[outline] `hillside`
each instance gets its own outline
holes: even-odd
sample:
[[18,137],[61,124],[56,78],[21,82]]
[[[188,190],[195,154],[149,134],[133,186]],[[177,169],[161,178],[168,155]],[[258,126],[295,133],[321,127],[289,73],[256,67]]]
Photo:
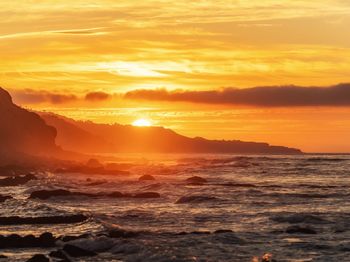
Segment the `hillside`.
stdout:
[[50,125],[54,126],[58,130],[57,143],[64,148],[79,152],[83,149],[88,153],[185,153],[226,153],[249,154],[298,154],[302,153],[300,150],[281,146],[271,146],[267,143],[245,142],[237,140],[228,141],[226,140],[210,140],[198,137],[194,138],[183,136],[169,129],[161,127],[138,127],[116,124],[112,125],[106,124],[97,124],[90,121],[78,121],[52,114],[41,113],[41,117]]
[[7,155],[15,153],[23,153],[33,155],[45,155],[56,152],[59,148],[55,145],[55,139],[57,134],[55,128],[48,125],[45,122],[38,114],[28,111],[14,104],[10,95],[6,90],[0,88],[0,155]]

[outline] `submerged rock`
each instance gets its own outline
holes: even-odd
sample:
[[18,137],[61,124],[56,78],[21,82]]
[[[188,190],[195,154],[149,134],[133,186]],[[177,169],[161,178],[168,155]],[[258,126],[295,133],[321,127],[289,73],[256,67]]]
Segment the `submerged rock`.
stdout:
[[87,193],[77,192],[73,192],[66,190],[60,189],[56,189],[58,190],[41,190],[32,192],[29,198],[31,199],[35,199],[35,198],[39,199],[44,200],[48,199],[52,197],[71,196],[79,196],[96,197],[97,195]]
[[139,181],[152,181],[156,179],[151,175],[144,175],[140,177],[139,176]]
[[300,214],[295,214],[281,215],[270,218],[272,220],[279,223],[287,223],[294,224],[301,223],[320,224],[325,224],[330,222],[318,216],[312,214],[308,214],[298,213]]
[[16,216],[8,217],[0,217],[0,225],[14,225],[33,224],[60,224],[77,223],[82,222],[88,219],[88,217],[84,215],[80,214],[76,214],[78,215],[55,216],[47,217],[20,217]]
[[86,186],[96,186],[107,183],[107,181],[105,180],[99,180],[91,182],[93,181],[89,180],[91,181],[86,180],[91,183],[86,184],[88,185]]
[[36,179],[37,179],[35,175],[31,174],[28,174],[24,176],[15,176],[2,179],[0,179],[0,186],[4,186],[2,187],[9,186],[17,186],[25,184],[30,181]]
[[75,236],[63,236],[59,238],[61,241],[66,242],[73,241],[79,239],[87,238],[91,235],[87,234],[81,234],[83,235]]
[[128,231],[120,229],[114,229],[109,232],[108,236],[112,238],[129,238],[136,237],[140,234],[138,232],[132,231]]
[[109,197],[116,198],[121,198],[126,196],[122,193],[118,191],[114,191],[116,192],[109,193],[107,196]]
[[89,257],[96,256],[97,254],[97,253],[87,250],[81,248],[73,245],[67,244],[65,246],[64,244],[63,251],[65,251],[69,256],[74,257]]
[[184,196],[180,198],[176,201],[176,204],[193,203],[199,203],[211,201],[217,200],[217,198],[208,196]]
[[144,192],[142,193],[138,193],[132,196],[134,198],[160,198],[160,194],[156,192]]
[[201,177],[197,176],[192,176],[194,177],[191,177],[187,179],[186,180],[187,183],[196,184],[201,184],[209,182],[205,179]]
[[50,262],[50,259],[45,256],[46,255],[41,254],[37,254],[35,255],[31,258],[28,260],[26,261],[29,262]]
[[312,228],[308,227],[295,226],[291,226],[286,229],[286,233],[291,234],[317,234],[316,230]]
[[66,254],[60,249],[56,251],[51,251],[49,254],[50,257],[57,258],[67,262],[71,261],[70,260]]
[[220,229],[215,231],[214,230],[214,234],[218,234],[229,233],[233,233],[233,231],[232,230]]
[[32,192],[29,198],[32,199],[39,199],[44,200],[48,199],[52,197],[64,197],[79,196],[96,198],[97,197],[102,197],[123,198],[159,198],[160,194],[156,192],[152,192],[132,193],[122,193],[118,191],[117,191],[110,193],[105,193],[93,194],[81,192],[72,192],[67,190],[59,189],[57,190],[44,190],[36,191]]
[[95,159],[89,159],[86,164],[87,167],[92,168],[103,168],[103,164],[100,163],[99,160]]
[[1,203],[9,199],[13,199],[11,198],[13,197],[9,196],[0,195],[0,203]]

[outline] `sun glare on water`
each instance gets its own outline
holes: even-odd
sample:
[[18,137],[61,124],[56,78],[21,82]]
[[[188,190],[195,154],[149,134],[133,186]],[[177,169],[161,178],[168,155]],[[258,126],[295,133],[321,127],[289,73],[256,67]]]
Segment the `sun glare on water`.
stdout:
[[142,127],[148,127],[152,125],[150,121],[146,119],[137,119],[139,120],[135,120],[132,124],[133,126]]

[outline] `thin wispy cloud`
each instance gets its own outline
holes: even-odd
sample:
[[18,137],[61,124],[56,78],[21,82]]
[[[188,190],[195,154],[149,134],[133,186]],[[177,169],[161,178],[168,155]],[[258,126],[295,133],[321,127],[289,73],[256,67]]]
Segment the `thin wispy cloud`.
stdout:
[[25,32],[21,32],[10,34],[6,34],[0,35],[0,39],[22,38],[41,36],[47,35],[46,36],[59,34],[66,35],[100,35],[107,34],[107,32],[99,31],[104,28],[90,28],[86,29],[75,29],[59,30],[55,30],[49,31],[51,30],[41,31]]

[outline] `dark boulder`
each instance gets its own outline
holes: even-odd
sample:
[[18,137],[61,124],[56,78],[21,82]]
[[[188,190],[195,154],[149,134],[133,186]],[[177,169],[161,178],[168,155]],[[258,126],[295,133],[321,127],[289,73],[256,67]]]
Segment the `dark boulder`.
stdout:
[[11,198],[13,197],[9,196],[0,195],[0,203],[1,203],[9,199],[13,199]]
[[35,255],[31,258],[28,260],[26,261],[29,262],[50,262],[49,257],[48,259],[45,255],[41,254],[37,254]]
[[21,237],[20,236],[16,234],[11,234],[13,235],[6,236],[8,237],[0,235],[0,248],[6,248],[16,246],[17,244],[21,239]]
[[33,235],[29,235],[22,237],[16,234],[14,234],[7,236],[0,236],[0,248],[18,248],[39,247],[51,247],[55,246],[56,238],[50,233],[43,233],[40,237],[36,237]]
[[31,174],[26,174],[28,175],[20,176],[15,176],[2,179],[0,179],[0,186],[4,186],[2,187],[9,186],[17,186],[25,184],[32,180],[37,179],[35,175]]
[[79,239],[87,238],[91,235],[87,234],[81,234],[83,235],[73,236],[69,236],[71,235],[65,236],[61,236],[60,239],[61,241],[66,242],[73,241]]
[[108,236],[111,238],[131,238],[136,237],[140,234],[138,232],[132,231],[128,231],[120,229],[114,229],[110,231]]
[[291,226],[286,229],[286,233],[291,234],[317,234],[316,230],[312,228],[308,227],[295,226]]
[[92,168],[103,168],[103,165],[98,161],[100,160],[94,159],[89,159],[87,163],[86,164],[87,167]]
[[107,183],[107,181],[105,180],[101,180],[93,181],[93,183],[91,180],[87,182],[91,182],[86,185],[88,186],[96,186]]
[[160,194],[156,192],[145,192],[141,193],[138,193],[134,195],[133,194],[133,198],[160,198]]
[[94,252],[87,250],[81,248],[73,245],[67,244],[65,246],[64,244],[63,251],[65,251],[69,256],[74,257],[90,257],[98,255]]
[[197,176],[192,176],[194,177],[191,177],[187,179],[186,180],[187,183],[194,184],[200,184],[207,183],[207,180],[201,177]]
[[76,215],[57,216],[45,217],[20,217],[16,216],[10,217],[0,217],[0,225],[14,225],[33,224],[61,224],[78,223],[82,222],[88,219],[88,217],[84,215],[80,214]]
[[59,249],[60,250],[55,251],[51,251],[49,254],[50,257],[60,259],[60,261],[64,261],[67,262],[71,261],[68,257],[63,251]]
[[52,233],[46,232],[42,234],[41,234],[38,239],[38,240],[41,244],[43,246],[51,247],[55,245],[56,239],[53,235]]
[[140,177],[139,176],[139,181],[152,181],[156,179],[151,175],[144,175]]
[[218,230],[217,230],[213,233],[216,234],[231,233],[233,233],[233,231],[231,230],[220,229]]
[[107,196],[109,197],[116,198],[121,198],[126,196],[122,193],[118,191],[114,191],[116,192],[109,193]]
[[312,214],[302,213],[299,213],[295,214],[284,214],[272,217],[270,219],[276,222],[281,223],[286,223],[295,224],[299,223],[316,224],[325,224],[330,223],[329,221],[319,216]]
[[196,203],[201,203],[215,201],[217,200],[217,198],[209,196],[193,195],[195,196],[184,196],[180,198],[176,201],[176,204]]
[[58,190],[41,190],[32,192],[29,198],[32,199],[39,199],[44,200],[48,199],[52,197],[60,197],[75,196],[79,196],[96,197],[97,195],[87,193],[77,192],[73,192],[66,190],[60,189],[56,189]]
[[4,255],[0,255],[0,259],[7,259],[8,257]]

